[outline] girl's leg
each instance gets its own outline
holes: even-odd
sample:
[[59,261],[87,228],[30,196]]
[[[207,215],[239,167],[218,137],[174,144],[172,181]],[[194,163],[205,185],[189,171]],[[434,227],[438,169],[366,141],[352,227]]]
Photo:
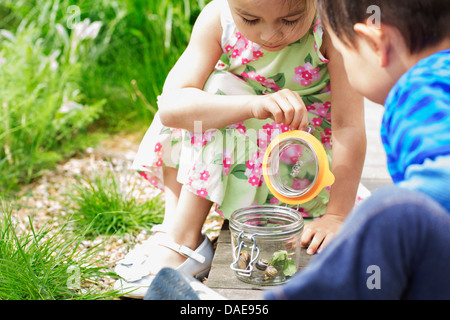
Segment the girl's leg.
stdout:
[[193,249],[197,248],[203,240],[203,237],[201,231],[206,218],[210,211],[212,206],[212,202],[196,195],[183,187],[181,191],[178,203],[171,228],[169,229],[169,233],[172,237],[174,241],[180,244],[183,244]]
[[170,228],[173,218],[175,215],[176,210],[181,190],[182,186],[177,180],[177,176],[178,170],[174,168],[168,167],[164,167],[163,171],[165,190],[164,192],[165,196],[165,212],[164,219],[162,224],[166,229]]
[[[166,224],[167,236],[180,245],[184,245],[194,250],[203,242],[203,237],[201,231],[205,220],[211,209],[212,202],[196,195],[182,187],[177,201],[176,206],[169,204],[169,209],[166,208],[166,212],[171,214],[164,219]],[[184,262],[187,258],[180,254],[163,246],[155,244],[151,250],[151,255],[155,257],[154,262],[151,268],[151,273],[156,274],[161,268],[166,267],[176,268]],[[175,199],[176,194],[169,191],[169,198]],[[173,212],[169,210],[175,209]]]

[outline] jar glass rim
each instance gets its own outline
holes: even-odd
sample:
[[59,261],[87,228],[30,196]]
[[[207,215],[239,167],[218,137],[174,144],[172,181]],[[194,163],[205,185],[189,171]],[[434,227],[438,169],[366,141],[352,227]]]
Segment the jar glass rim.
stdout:
[[254,206],[242,208],[235,211],[231,216],[229,221],[231,229],[234,229],[235,231],[242,232],[256,236],[280,236],[299,232],[302,228],[304,224],[303,218],[299,212],[292,208],[281,206],[276,206],[265,205],[261,206]]

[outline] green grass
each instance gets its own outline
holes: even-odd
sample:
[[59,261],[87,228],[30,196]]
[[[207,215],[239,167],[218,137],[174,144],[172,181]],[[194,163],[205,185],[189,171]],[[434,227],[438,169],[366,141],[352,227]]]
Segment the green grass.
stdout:
[[[187,45],[195,19],[208,0],[1,0],[0,8],[0,193],[11,200],[23,185],[32,182],[57,163],[92,146],[108,133],[126,130],[145,130],[150,124],[157,109],[156,102],[168,73]],[[0,299],[109,299],[115,297],[115,293],[92,286],[100,277],[111,275],[97,254],[104,249],[99,245],[86,249],[79,245],[83,239],[104,235],[132,233],[148,228],[162,221],[163,203],[158,197],[143,204],[137,202],[131,191],[123,188],[113,172],[104,176],[82,177],[71,195],[72,221],[61,220],[62,224],[56,231],[50,225],[36,231],[31,218],[23,231],[12,214],[12,208],[3,201],[0,210]],[[75,33],[74,22],[84,23],[88,20],[100,26],[98,33],[88,38]],[[79,10],[79,17],[75,13],[70,8]]]
[[[56,163],[93,144],[97,140],[90,137],[92,131],[116,131],[148,128],[157,109],[156,100],[161,91],[166,75],[186,47],[196,17],[208,0],[157,0],[153,1],[141,0],[3,0],[0,4],[0,98],[0,192],[15,192],[24,184],[31,182]],[[91,23],[101,23],[97,35],[90,37],[82,37],[75,31],[74,22],[85,23],[88,18]]]
[[110,289],[100,288],[92,284],[97,282],[100,278],[114,275],[104,264],[98,254],[102,249],[101,245],[94,246],[84,250],[80,245],[82,237],[71,232],[65,223],[55,231],[48,225],[36,231],[33,225],[33,221],[29,218],[27,231],[21,231],[17,220],[12,214],[12,207],[2,200],[0,212],[0,300],[77,300],[112,299],[118,297],[117,292]]
[[154,225],[162,223],[164,215],[164,207],[163,202],[160,197],[156,197],[142,203],[139,203],[134,193],[136,186],[125,184],[120,179],[115,172],[109,171],[105,174],[101,175],[97,174],[92,178],[87,176],[79,177],[79,182],[75,185],[72,193],[68,194],[74,208],[71,214],[71,218],[74,222],[74,225],[82,230],[85,230],[86,236],[111,235],[122,235],[126,233],[136,233],[142,230],[149,229]]

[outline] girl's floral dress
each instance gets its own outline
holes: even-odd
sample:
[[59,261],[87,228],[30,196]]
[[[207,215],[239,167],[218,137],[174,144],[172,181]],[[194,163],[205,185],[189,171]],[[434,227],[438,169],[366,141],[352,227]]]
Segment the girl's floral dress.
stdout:
[[[142,142],[133,165],[136,170],[155,187],[164,190],[162,170],[164,166],[178,168],[178,181],[195,194],[215,203],[217,212],[228,218],[236,209],[247,206],[267,204],[282,205],[269,191],[265,184],[262,172],[262,162],[266,148],[273,138],[280,133],[290,130],[288,126],[277,123],[270,119],[264,120],[251,119],[216,130],[209,130],[202,133],[201,122],[195,124],[194,132],[164,127],[160,122],[157,114]],[[278,52],[265,51],[259,45],[248,40],[237,30],[226,1],[221,18],[223,30],[222,41],[223,54],[206,84],[204,90],[215,94],[224,95],[252,94],[257,95],[272,93],[284,88],[299,92],[309,112],[309,126],[314,129],[313,135],[322,142],[331,162],[331,114],[330,79],[327,67],[327,61],[319,51],[322,44],[322,29],[320,21],[316,18],[305,36]],[[316,198],[298,208],[304,216],[317,217],[324,214],[329,197],[329,188],[322,191]]]

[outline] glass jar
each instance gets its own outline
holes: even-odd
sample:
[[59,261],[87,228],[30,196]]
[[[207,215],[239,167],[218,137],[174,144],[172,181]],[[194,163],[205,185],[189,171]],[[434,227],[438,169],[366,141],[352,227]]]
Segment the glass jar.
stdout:
[[262,285],[277,285],[285,282],[298,271],[300,258],[300,238],[304,223],[302,216],[299,212],[291,208],[280,206],[256,206],[239,209],[233,213],[229,221],[234,260],[230,266],[240,280],[251,284]]
[[[233,256],[234,260],[230,267],[235,272],[238,279],[248,283],[260,285],[277,285],[285,282],[298,271],[300,264],[300,238],[304,222],[302,216],[298,211],[286,206],[268,206],[264,205],[239,209],[232,214],[229,222],[232,239]],[[266,149],[262,166],[264,180],[269,190],[280,202],[291,205],[298,205],[308,202],[317,196],[323,188],[329,186],[334,183],[334,176],[330,171],[328,157],[321,142],[311,134],[311,130],[305,132],[296,130],[283,133],[277,136]]]

